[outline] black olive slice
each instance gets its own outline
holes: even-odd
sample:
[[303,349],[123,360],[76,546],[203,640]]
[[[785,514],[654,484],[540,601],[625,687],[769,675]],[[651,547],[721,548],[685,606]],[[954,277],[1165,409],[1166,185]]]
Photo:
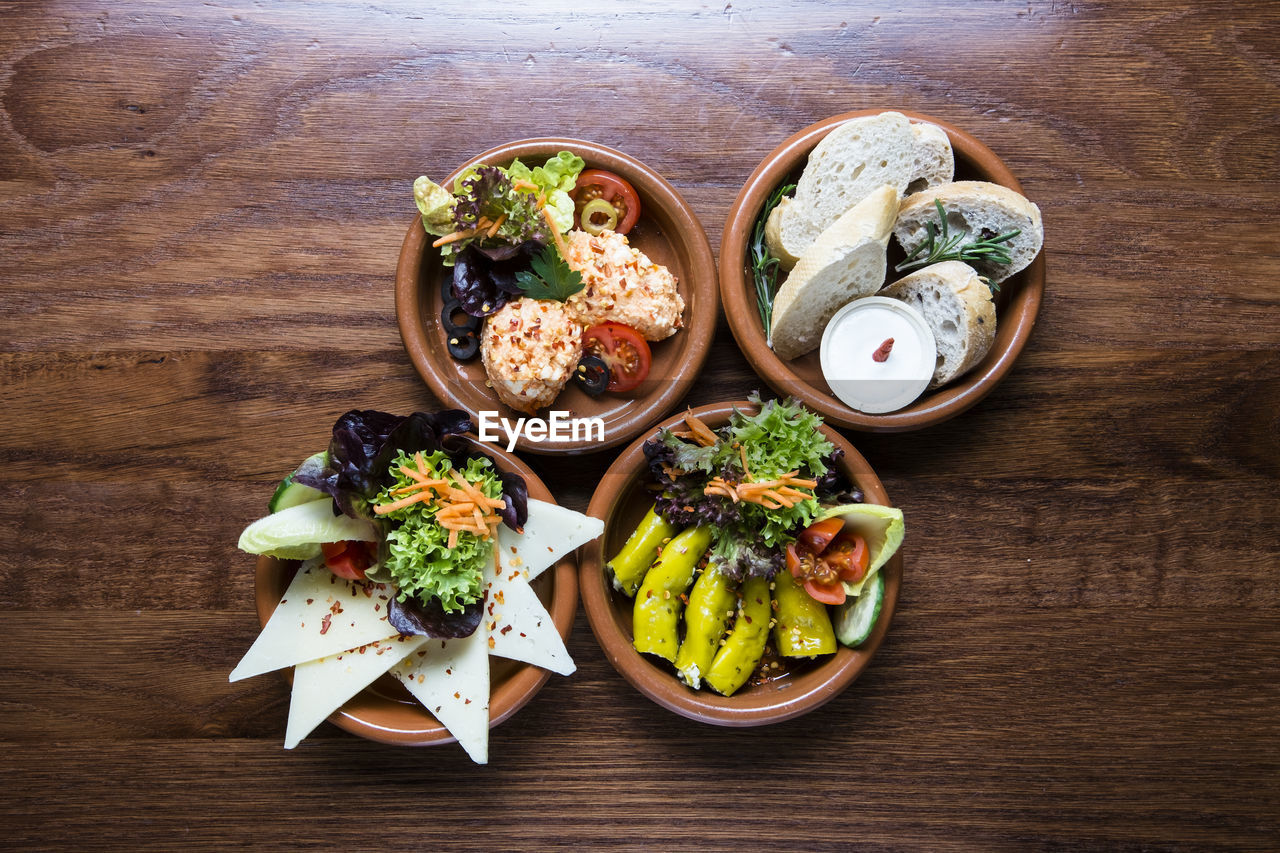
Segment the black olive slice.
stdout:
[[598,396],[606,390],[611,378],[608,366],[602,358],[588,353],[581,357],[573,373],[573,381],[590,396]]
[[465,330],[459,334],[450,334],[448,341],[448,352],[455,359],[459,361],[469,361],[479,353],[479,340],[477,334],[469,330]]
[[482,322],[481,318],[473,316],[465,311],[457,299],[450,298],[445,300],[441,314],[441,322],[447,334],[451,336],[463,335],[468,332],[478,333]]

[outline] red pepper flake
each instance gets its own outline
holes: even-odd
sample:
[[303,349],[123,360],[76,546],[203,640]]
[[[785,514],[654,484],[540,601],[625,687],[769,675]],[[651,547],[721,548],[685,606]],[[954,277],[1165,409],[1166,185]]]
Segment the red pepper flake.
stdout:
[[328,631],[330,627],[332,615],[330,614],[325,614],[322,620],[320,631],[321,636]]
[[472,703],[471,702],[472,700],[468,698],[469,699],[464,700],[464,705],[468,705]]
[[507,625],[500,630],[500,634],[505,635],[512,630],[512,625]]
[[519,632],[519,636],[523,638],[526,638],[527,636],[525,632]]
[[513,545],[513,546],[509,547],[513,555],[517,553],[518,553],[517,547]]
[[[311,605],[314,601],[315,600],[311,598],[307,598],[305,603],[307,604],[305,605]],[[282,605],[284,602],[288,600],[286,599],[282,601]]]
[[880,363],[886,362],[892,350],[894,344],[894,340],[891,336],[883,342],[878,349],[873,352],[872,357],[873,361]]
[[452,673],[451,668],[446,668],[445,673],[447,675],[451,675]]
[[459,692],[456,692],[453,694],[455,699],[460,699],[461,697]]
[[492,617],[493,611],[495,605],[494,601],[490,601],[487,607],[487,611]]
[[491,635],[488,639],[488,645],[490,649],[495,649],[495,640]]

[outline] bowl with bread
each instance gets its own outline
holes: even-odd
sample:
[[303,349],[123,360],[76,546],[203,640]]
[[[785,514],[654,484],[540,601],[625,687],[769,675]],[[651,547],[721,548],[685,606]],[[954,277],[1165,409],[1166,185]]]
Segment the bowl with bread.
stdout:
[[1037,318],[1044,287],[1043,228],[1039,208],[1025,197],[1016,177],[992,150],[965,131],[933,117],[899,111],[866,110],[837,115],[799,131],[772,151],[748,178],[726,220],[720,259],[720,292],[731,330],[753,368],[776,392],[796,398],[837,426],[866,431],[895,432],[924,428],[960,414],[989,394],[1010,370],[1028,340]]

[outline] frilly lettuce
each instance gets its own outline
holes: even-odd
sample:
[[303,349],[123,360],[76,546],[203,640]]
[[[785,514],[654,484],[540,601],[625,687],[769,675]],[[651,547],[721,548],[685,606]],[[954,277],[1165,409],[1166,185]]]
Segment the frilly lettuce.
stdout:
[[[435,519],[435,508],[419,501],[386,514],[396,526],[387,534],[388,554],[386,565],[402,599],[411,596],[425,602],[435,597],[446,612],[457,612],[481,600],[483,593],[483,567],[492,555],[494,541],[461,531],[454,548],[448,548],[449,532]],[[460,474],[490,498],[501,498],[503,490],[498,473],[487,458],[471,457]],[[412,457],[402,452],[390,464],[396,480],[375,498],[375,504],[392,503],[400,496],[393,493],[394,489],[410,485],[415,482],[399,470],[401,466],[412,466]],[[428,477],[445,477],[453,462],[445,452],[437,451],[425,456]]]

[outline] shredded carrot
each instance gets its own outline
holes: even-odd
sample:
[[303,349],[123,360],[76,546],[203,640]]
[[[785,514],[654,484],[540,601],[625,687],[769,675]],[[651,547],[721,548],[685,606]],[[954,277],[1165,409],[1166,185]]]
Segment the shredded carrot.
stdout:
[[688,411],[684,419],[687,426],[689,426],[694,438],[700,445],[709,447],[714,445],[718,442],[718,438],[712,430],[700,419]]
[[486,235],[491,238],[494,237],[498,230],[507,218],[507,214],[503,213],[492,225]]
[[433,247],[437,248],[447,244],[471,237],[480,231],[479,227],[474,228],[459,230],[446,235],[439,238],[432,243]]
[[561,235],[558,227],[550,211],[543,205],[542,210],[544,217],[547,221],[554,241],[558,251],[567,264],[569,259],[567,248]]

